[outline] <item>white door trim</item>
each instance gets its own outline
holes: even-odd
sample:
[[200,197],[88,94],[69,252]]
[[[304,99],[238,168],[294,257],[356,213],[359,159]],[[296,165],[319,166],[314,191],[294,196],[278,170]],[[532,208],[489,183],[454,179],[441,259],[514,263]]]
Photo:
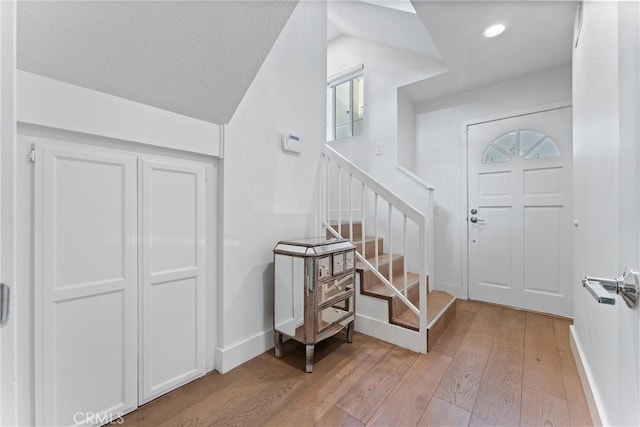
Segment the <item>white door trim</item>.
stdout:
[[15,1],[0,2],[0,98],[2,102],[0,106],[0,168],[1,172],[0,183],[0,205],[1,209],[0,222],[0,279],[11,287],[11,303],[8,323],[0,329],[0,425],[15,425],[19,422],[18,387],[17,363],[19,359],[16,354],[18,337],[29,337],[18,332],[20,325],[17,321],[16,289],[15,272],[16,198],[15,152],[16,148],[15,91],[16,39],[15,13],[16,5]]
[[468,229],[467,214],[469,210],[468,197],[468,146],[467,131],[470,126],[489,122],[549,111],[560,109],[573,106],[571,100],[562,101],[514,111],[487,116],[469,120],[462,123],[461,130],[461,151],[464,156],[464,162],[462,162],[461,173],[462,190],[461,195],[461,205],[464,209],[464,213],[463,217],[465,222],[462,226],[463,231],[461,234],[461,277],[460,277],[463,296],[468,299],[469,297],[469,286],[468,263],[469,259],[468,252]]

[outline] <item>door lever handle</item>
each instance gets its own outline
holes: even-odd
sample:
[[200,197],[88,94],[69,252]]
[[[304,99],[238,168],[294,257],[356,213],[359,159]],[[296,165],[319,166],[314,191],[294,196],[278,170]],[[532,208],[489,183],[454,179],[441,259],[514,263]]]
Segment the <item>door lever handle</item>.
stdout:
[[478,217],[473,216],[469,218],[472,223],[483,223],[486,221],[476,218]]
[[4,283],[0,283],[0,326],[5,325],[8,321],[9,312],[10,304],[10,290],[9,286]]
[[640,293],[640,273],[628,267],[621,277],[614,279],[607,279],[585,276],[582,280],[583,285],[598,302],[604,304],[615,305],[615,298],[611,294],[616,294],[621,295],[628,307],[632,308],[636,306]]

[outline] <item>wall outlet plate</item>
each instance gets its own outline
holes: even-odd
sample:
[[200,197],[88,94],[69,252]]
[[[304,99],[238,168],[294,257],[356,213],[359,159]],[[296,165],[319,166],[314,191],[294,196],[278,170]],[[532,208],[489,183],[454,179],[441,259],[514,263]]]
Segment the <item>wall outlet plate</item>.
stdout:
[[375,154],[378,155],[382,155],[383,153],[383,144],[381,143],[376,143],[376,149]]

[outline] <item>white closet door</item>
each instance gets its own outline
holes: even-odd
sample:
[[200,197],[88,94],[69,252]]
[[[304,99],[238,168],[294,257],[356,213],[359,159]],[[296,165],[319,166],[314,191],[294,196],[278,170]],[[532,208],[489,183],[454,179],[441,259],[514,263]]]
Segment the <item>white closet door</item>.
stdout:
[[35,282],[36,424],[41,425],[89,425],[104,424],[137,407],[136,385],[137,373],[137,336],[136,169],[135,157],[116,154],[109,150],[89,149],[81,146],[41,144],[37,146],[35,172]]
[[140,177],[139,187],[141,192],[140,203],[141,249],[140,356],[140,402],[144,403],[181,385],[205,374],[205,248],[206,241],[205,218],[205,167],[197,163],[140,159],[139,163]]

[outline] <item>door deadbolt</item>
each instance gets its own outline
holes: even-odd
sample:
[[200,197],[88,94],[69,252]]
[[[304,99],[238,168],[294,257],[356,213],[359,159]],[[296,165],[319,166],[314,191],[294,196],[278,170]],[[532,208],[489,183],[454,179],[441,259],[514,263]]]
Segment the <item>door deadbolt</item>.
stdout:
[[472,215],[476,215],[478,213],[477,209],[473,208],[473,210],[472,208],[470,212]]

